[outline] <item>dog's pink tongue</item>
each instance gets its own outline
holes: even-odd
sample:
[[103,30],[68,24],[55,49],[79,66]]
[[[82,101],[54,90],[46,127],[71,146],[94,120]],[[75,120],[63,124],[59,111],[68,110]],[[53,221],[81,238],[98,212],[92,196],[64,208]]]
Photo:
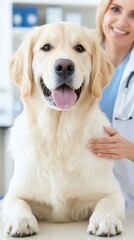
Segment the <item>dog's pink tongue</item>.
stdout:
[[73,90],[67,86],[63,85],[65,86],[60,86],[60,87],[52,91],[52,93],[53,99],[57,107],[61,109],[68,109],[72,107],[76,101],[77,100],[77,96],[75,92],[73,91],[75,90]]

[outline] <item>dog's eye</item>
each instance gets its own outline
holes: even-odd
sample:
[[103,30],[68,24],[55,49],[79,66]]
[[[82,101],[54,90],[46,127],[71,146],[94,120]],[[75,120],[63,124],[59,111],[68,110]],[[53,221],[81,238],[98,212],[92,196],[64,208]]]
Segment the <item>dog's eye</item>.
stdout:
[[83,53],[81,52],[85,51],[84,47],[82,45],[78,44],[75,48],[77,52]]
[[45,51],[49,51],[51,49],[51,45],[49,44],[45,44],[41,49]]

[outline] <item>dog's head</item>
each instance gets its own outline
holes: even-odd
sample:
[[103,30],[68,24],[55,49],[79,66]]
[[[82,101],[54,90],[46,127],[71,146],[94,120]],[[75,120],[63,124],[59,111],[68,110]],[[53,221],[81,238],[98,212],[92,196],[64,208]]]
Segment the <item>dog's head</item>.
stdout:
[[113,71],[113,67],[97,41],[95,35],[88,28],[67,23],[54,23],[35,28],[25,39],[17,51],[12,57],[10,61],[10,73],[11,77],[17,84],[20,88],[22,98],[24,99],[32,96],[35,90],[39,92],[50,107],[61,110],[66,109],[71,109],[84,95],[87,90],[89,91],[91,95],[100,99],[102,90],[108,83],[111,78],[111,75]]

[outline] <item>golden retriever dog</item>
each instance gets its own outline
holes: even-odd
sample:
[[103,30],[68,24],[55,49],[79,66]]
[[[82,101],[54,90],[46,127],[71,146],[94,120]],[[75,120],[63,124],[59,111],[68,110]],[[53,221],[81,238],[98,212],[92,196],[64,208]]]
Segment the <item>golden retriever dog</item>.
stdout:
[[32,235],[38,233],[38,225],[37,220],[44,220],[50,222],[65,222],[78,221],[89,219],[89,224],[87,228],[87,232],[98,236],[112,236],[123,232],[122,222],[124,215],[124,200],[118,183],[115,178],[112,170],[113,166],[112,161],[98,157],[86,148],[87,143],[90,138],[105,136],[103,126],[111,126],[106,117],[99,109],[98,103],[102,90],[108,83],[114,70],[103,50],[99,45],[94,34],[88,28],[67,23],[61,22],[38,27],[32,30],[26,37],[16,52],[11,58],[10,65],[10,72],[11,78],[19,87],[23,104],[23,110],[16,120],[11,132],[10,143],[10,147],[14,160],[14,173],[7,193],[5,197],[3,209],[3,216],[5,224],[5,232],[11,236],[15,236],[19,237]]

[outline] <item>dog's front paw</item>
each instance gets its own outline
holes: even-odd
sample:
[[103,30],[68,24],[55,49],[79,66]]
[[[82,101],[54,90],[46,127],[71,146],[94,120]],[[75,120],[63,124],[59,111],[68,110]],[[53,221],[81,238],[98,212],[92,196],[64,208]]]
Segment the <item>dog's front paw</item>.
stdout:
[[106,214],[101,214],[101,215],[94,217],[96,216],[91,217],[87,230],[88,233],[98,236],[109,237],[119,234],[123,231],[123,227],[121,221],[119,219]]
[[10,236],[15,237],[19,237],[30,236],[35,234],[39,231],[38,226],[38,224],[36,218],[32,215],[28,216],[18,217],[18,216],[11,218],[10,219],[6,225],[5,230],[6,234],[8,234]]

